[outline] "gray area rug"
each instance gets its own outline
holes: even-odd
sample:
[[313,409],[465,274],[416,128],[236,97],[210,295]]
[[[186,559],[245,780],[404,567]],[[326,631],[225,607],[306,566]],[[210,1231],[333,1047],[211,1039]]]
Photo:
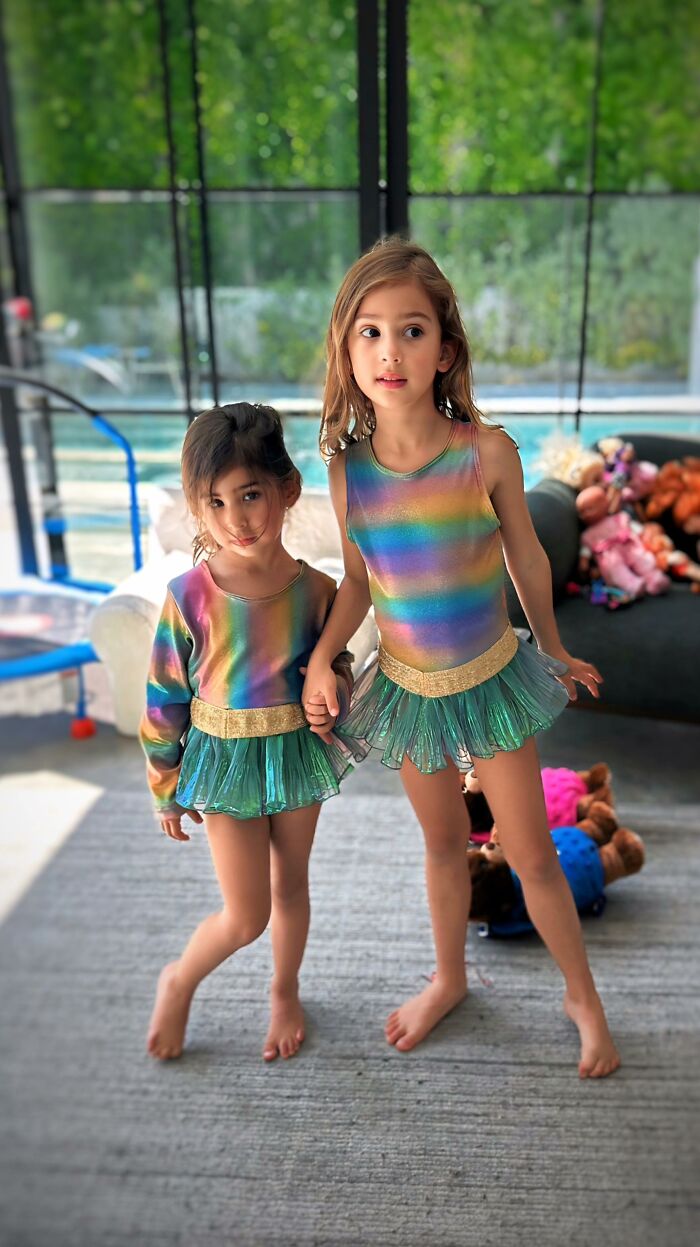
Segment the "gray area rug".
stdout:
[[[100,800],[0,929],[0,973],[2,1078],[0,1240],[4,1247],[245,1247],[400,1244],[405,1247],[691,1246],[700,1231],[700,1126],[697,896],[700,885],[700,808],[693,799],[626,800],[619,813],[645,838],[649,860],[642,874],[610,888],[605,915],[584,921],[588,949],[625,1065],[607,1082],[578,1081],[576,1033],[560,1011],[560,976],[536,937],[506,942],[468,938],[471,997],[412,1055],[388,1048],[381,1032],[386,1013],[421,987],[434,966],[422,875],[421,837],[395,776],[360,772],[324,810],[312,861],[312,930],[302,979],[310,1033],[300,1056],[268,1067],[261,1060],[270,959],[267,935],[217,972],[200,990],[192,1011],[187,1052],[179,1062],[158,1065],[143,1053],[156,974],[218,897],[204,837],[181,847],[162,838],[151,819],[137,749],[118,741],[99,761],[102,783],[110,774],[113,791]],[[559,756],[544,759],[563,764],[573,744],[564,732]],[[599,740],[591,714],[583,730]]]

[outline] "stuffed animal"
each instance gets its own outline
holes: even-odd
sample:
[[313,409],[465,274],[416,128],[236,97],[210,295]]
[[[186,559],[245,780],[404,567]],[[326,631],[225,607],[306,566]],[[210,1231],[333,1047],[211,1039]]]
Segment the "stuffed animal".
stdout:
[[661,570],[674,578],[692,580],[691,590],[696,593],[700,593],[700,565],[675,547],[671,539],[658,522],[648,522],[641,527],[640,536],[645,547],[654,555],[657,565]]
[[585,526],[581,538],[583,560],[594,560],[605,583],[621,589],[633,599],[641,596],[645,593],[658,594],[666,591],[670,585],[669,579],[657,566],[654,557],[644,546],[638,534],[634,531],[629,515],[623,511],[608,515],[608,504],[605,490],[599,486],[592,486],[582,491],[575,500],[578,514]]
[[617,826],[613,803],[610,768],[601,761],[586,771],[577,771],[567,768],[542,768],[541,775],[544,793],[548,824],[551,830],[564,826],[578,825],[599,844],[605,843]]
[[[694,540],[700,533],[700,458],[687,457],[680,461],[676,460],[664,464],[660,469],[653,489],[646,501],[644,510],[646,519],[653,521],[664,515],[666,521],[670,517],[681,532]],[[674,543],[682,549],[680,540],[676,539]],[[686,552],[690,554],[690,546]]]
[[[549,829],[576,824],[599,844],[606,843],[618,825],[614,810],[610,768],[600,761],[587,771],[575,771],[568,768],[542,768],[541,774]],[[470,838],[473,843],[482,844],[497,838],[489,805],[475,774],[471,771],[463,780],[463,792],[471,824]]]
[[[616,827],[606,842],[599,845],[578,826],[557,828],[551,833],[564,872],[580,913],[601,914],[605,904],[605,886],[639,871],[643,866],[645,855],[642,839],[629,829]],[[479,848],[469,849],[467,854],[472,885],[472,897],[469,920],[483,924],[481,934],[497,937],[506,937],[534,931],[534,927],[527,914],[520,879],[510,868],[498,842],[493,840]]]

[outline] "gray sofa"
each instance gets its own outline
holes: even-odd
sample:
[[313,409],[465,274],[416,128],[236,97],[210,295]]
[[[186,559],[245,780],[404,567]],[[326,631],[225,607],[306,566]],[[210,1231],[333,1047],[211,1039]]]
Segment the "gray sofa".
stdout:
[[[577,706],[684,721],[700,722],[700,596],[690,592],[689,584],[674,582],[668,594],[644,599],[614,612],[590,604],[585,598],[568,596],[565,585],[575,577],[581,528],[576,511],[574,490],[559,481],[545,478],[527,493],[528,505],[538,537],[549,557],[552,571],[556,617],[563,643],[570,653],[593,662],[605,678],[600,704],[583,691]],[[622,436],[634,444],[638,458],[659,464],[688,455],[700,456],[700,439],[668,434],[625,432]],[[507,585],[510,617],[515,626],[528,626],[511,584]],[[694,541],[665,524],[676,545],[693,555]]]

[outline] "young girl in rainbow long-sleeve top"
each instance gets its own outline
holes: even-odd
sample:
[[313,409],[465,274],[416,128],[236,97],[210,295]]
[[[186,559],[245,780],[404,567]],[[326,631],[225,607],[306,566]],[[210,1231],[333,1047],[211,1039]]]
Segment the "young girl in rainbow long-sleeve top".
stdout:
[[[297,982],[309,925],[308,863],[321,802],[338,792],[340,781],[366,750],[343,743],[321,698],[309,701],[306,716],[300,699],[305,664],[322,631],[337,589],[333,579],[287,553],[280,538],[285,513],[298,499],[302,480],[285,450],[280,419],[271,408],[241,403],[204,412],[189,426],[182,450],[182,477],[187,502],[198,523],[194,557],[207,556],[170,583],[154,642],[141,735],[149,782],[163,831],[174,840],[189,840],[181,825],[182,814],[204,823],[224,905],[199,925],[178,961],[168,964],[161,973],[147,1044],[150,1054],[164,1059],[180,1056],[191,999],[199,982],[230,955],[259,936],[270,920],[274,966],[271,994],[271,1021],[263,1052],[266,1060],[295,1055],[305,1035]],[[338,704],[348,708],[352,686],[351,656],[344,650],[333,663]]]
[[[558,861],[547,824],[534,733],[551,725],[580,682],[596,697],[601,677],[593,666],[565,652],[554,620],[550,568],[529,516],[517,448],[501,428],[486,426],[473,400],[469,349],[453,289],[432,258],[419,246],[394,239],[381,243],[352,266],[337,296],[327,337],[328,366],[320,444],[329,462],[329,485],[343,540],[345,573],[326,626],[309,663],[302,699],[321,696],[330,714],[338,709],[335,680],[328,661],[354,632],[372,603],[380,635],[378,662],[359,682],[344,732],[379,749],[384,764],[398,770],[425,836],[427,889],[436,951],[436,973],[428,986],[390,1015],[385,1028],[388,1041],[402,1051],[412,1049],[466,995],[465,940],[471,900],[466,851],[470,828],[457,772],[473,766],[492,810],[506,857],[521,881],[529,915],[565,977],[564,1009],[580,1030],[580,1077],[612,1074],[620,1062],[589,967],[574,902]],[[516,638],[506,612],[504,556],[538,646]]]

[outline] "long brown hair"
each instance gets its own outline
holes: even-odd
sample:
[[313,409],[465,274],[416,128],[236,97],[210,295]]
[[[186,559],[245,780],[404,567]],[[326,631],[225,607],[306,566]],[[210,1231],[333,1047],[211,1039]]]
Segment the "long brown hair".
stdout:
[[330,458],[351,443],[362,439],[371,433],[375,423],[372,405],[357,385],[351,373],[347,342],[360,305],[368,292],[381,285],[416,279],[421,283],[434,306],[441,328],[443,341],[450,341],[456,348],[454,361],[446,373],[435,373],[434,398],[438,409],[456,418],[483,425],[483,417],[474,400],[470,349],[453,287],[429,253],[417,244],[394,236],[382,240],[355,262],[345,276],[335,301],[326,340],[327,367],[319,441],[323,457]]
[[268,478],[280,490],[287,488],[288,506],[296,501],[301,491],[301,475],[289,456],[284,441],[281,418],[273,408],[259,404],[241,402],[209,409],[197,415],[187,430],[181,454],[181,468],[183,487],[187,504],[198,525],[198,530],[193,542],[193,555],[195,563],[202,554],[214,552],[218,548],[201,518],[201,501],[221,474],[235,467],[244,467]]

